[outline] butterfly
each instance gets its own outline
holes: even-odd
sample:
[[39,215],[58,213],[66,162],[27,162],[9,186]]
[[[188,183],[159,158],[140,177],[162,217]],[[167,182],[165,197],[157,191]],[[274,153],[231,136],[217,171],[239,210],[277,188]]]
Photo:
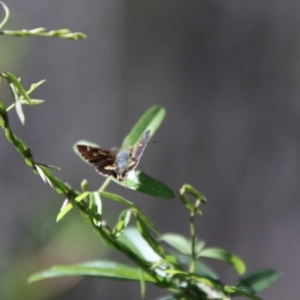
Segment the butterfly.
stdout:
[[120,181],[126,179],[128,172],[136,168],[147,145],[150,138],[150,130],[147,130],[139,140],[133,147],[127,147],[123,149],[119,150],[115,148],[108,150],[98,147],[83,145],[77,145],[78,150],[83,159],[84,159],[94,166],[97,172],[104,176],[111,176]]

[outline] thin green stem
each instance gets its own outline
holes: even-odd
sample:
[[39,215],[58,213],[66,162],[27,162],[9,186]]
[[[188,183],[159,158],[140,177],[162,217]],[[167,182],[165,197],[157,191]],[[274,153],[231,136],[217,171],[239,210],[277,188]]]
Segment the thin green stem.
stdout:
[[195,218],[195,214],[196,214],[201,203],[201,200],[197,199],[196,200],[193,211],[191,209],[189,224],[190,224],[191,242],[191,246],[192,260],[190,266],[189,271],[194,273],[196,269],[197,256],[196,241],[197,240],[196,235]]
[[65,29],[52,30],[48,32],[45,32],[46,28],[35,28],[37,29],[28,30],[24,29],[20,30],[4,30],[0,31],[0,35],[7,35],[21,37],[29,36],[48,37],[54,37],[67,39],[72,40],[81,40],[86,38],[86,35],[80,32],[70,32],[69,30]]
[[144,300],[146,299],[146,286],[145,281],[143,277],[143,273],[141,269],[142,268],[139,268],[140,278],[140,287],[141,295],[141,299]]
[[15,107],[15,103],[12,104],[8,107],[6,109],[7,112],[14,108]]
[[111,181],[113,179],[111,177],[107,177],[106,179],[101,186],[98,191],[99,193],[104,191]]
[[189,223],[190,227],[191,239],[191,246],[192,260],[189,268],[189,272],[195,273],[196,265],[197,255],[195,247],[196,241],[196,237],[195,220],[195,213],[192,211],[190,214],[190,218]]
[[5,12],[5,16],[3,20],[0,24],[0,30],[2,30],[2,29],[6,24],[9,18],[10,14],[9,10],[5,3],[4,3],[0,1],[0,4],[3,8]]

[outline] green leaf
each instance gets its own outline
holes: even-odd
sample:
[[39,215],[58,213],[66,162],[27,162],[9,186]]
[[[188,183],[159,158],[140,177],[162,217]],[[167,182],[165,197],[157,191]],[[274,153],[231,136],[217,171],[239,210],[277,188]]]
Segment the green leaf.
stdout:
[[90,194],[90,197],[92,197],[94,203],[97,209],[97,213],[96,216],[97,216],[94,220],[95,225],[100,226],[102,222],[102,202],[100,196],[98,192],[94,192]]
[[[72,203],[68,203],[67,205],[63,207],[57,216],[56,221],[57,222],[58,222],[73,208],[73,204]],[[86,198],[86,197],[90,195],[90,192],[85,192],[79,195],[75,198],[75,201],[79,202]]]
[[[160,239],[164,241],[174,248],[178,251],[182,253],[187,255],[191,255],[192,253],[192,245],[191,240],[184,237],[184,236],[177,234],[169,233],[161,236]],[[204,248],[205,244],[205,242],[201,241],[196,241],[195,245],[195,249],[196,253],[198,253]]]
[[225,262],[232,266],[239,274],[243,274],[245,272],[246,268],[246,267],[242,259],[235,255],[223,249],[219,248],[207,248],[201,251],[199,256],[204,257],[220,260]]
[[2,73],[2,76],[7,78],[10,83],[14,83],[13,84],[17,89],[20,94],[27,100],[30,105],[31,105],[31,100],[29,96],[18,79],[12,74],[8,72],[4,72],[6,73]]
[[275,270],[270,268],[263,268],[261,269],[260,269],[245,275],[240,278],[236,284],[236,287],[240,288],[244,287],[248,288],[255,293],[261,292],[267,288],[275,282],[281,277],[281,274]]
[[[201,215],[202,214],[199,208],[200,204],[202,203],[206,204],[207,202],[205,197],[193,187],[191,185],[187,184],[184,184],[180,190],[180,197],[185,206],[192,212],[197,213]],[[189,199],[188,195],[191,195],[196,198],[195,204]]]
[[199,282],[201,282],[210,286],[217,289],[221,289],[221,287],[218,281],[216,281],[211,278],[206,277],[197,275],[197,274],[192,273],[180,270],[173,269],[169,269],[165,271],[168,274],[176,275],[177,277],[182,278],[180,279],[184,281],[189,280],[195,280]]
[[25,123],[25,116],[23,111],[21,102],[20,102],[18,94],[16,89],[13,83],[10,83],[9,85],[13,96],[16,112],[23,126]]
[[[109,261],[95,261],[76,265],[67,265],[55,266],[47,270],[40,272],[34,274],[29,277],[28,282],[30,283],[41,280],[50,278],[54,278],[66,276],[90,276],[102,278],[107,278],[117,280],[140,281],[140,270],[120,263]],[[143,279],[148,282],[154,282],[153,278],[147,274],[143,272]]]
[[160,234],[152,221],[144,214],[138,209],[139,210],[134,210],[135,215],[149,228],[156,234],[158,235]]
[[86,198],[90,193],[91,192],[83,192],[82,194],[78,195],[75,199],[76,202],[79,202]]
[[150,132],[151,138],[160,126],[165,116],[165,109],[159,106],[153,106],[144,113],[144,114],[139,120],[130,132],[125,138],[122,144],[122,148],[127,147],[134,146],[138,141],[141,137],[145,131],[150,130]]
[[164,199],[173,199],[175,195],[173,191],[167,186],[163,183],[155,179],[140,171],[136,170],[135,171],[129,172],[127,178],[123,181],[119,181],[115,179],[113,179],[115,182],[127,188],[138,191],[145,194]]
[[192,195],[202,203],[207,203],[205,196],[192,186],[189,184],[184,184],[180,191],[181,194],[190,194]]
[[262,299],[254,295],[246,289],[242,288],[238,288],[233,286],[225,286],[224,289],[225,292],[231,294],[233,296],[242,296],[246,297],[250,299],[257,300],[262,300]]
[[209,266],[202,262],[197,261],[196,264],[195,273],[205,277],[211,278],[213,280],[218,281],[221,286],[221,281],[219,281],[219,277],[216,272],[213,271]]
[[[30,94],[41,85],[47,80],[45,78],[44,80],[40,80],[39,82],[31,84],[30,88],[27,92],[28,96]],[[31,100],[33,100],[32,98]]]
[[101,191],[100,194],[101,196],[115,201],[133,208],[138,209],[137,206],[130,201],[118,195],[110,193],[105,191]]
[[21,99],[20,100],[21,104],[27,105],[31,105],[33,106],[41,104],[45,102],[45,100],[39,99],[31,99],[31,103],[29,104],[27,100]]
[[[197,260],[196,263],[195,274],[206,277],[210,278],[213,280],[218,281],[221,286],[221,282],[219,280],[219,277],[216,272],[213,271],[212,268],[207,265],[201,261]],[[188,255],[184,255],[179,253],[175,255],[181,263],[187,266],[189,266],[190,265],[192,261],[192,257]]]
[[120,235],[128,225],[130,221],[131,217],[131,210],[125,210],[119,215],[119,219],[118,222],[115,227],[113,231],[113,235],[116,237],[120,236]]
[[191,244],[184,236],[177,234],[167,233],[169,234],[163,234],[159,239],[167,243],[174,248],[180,252],[184,254],[190,255],[191,253]]
[[61,170],[59,167],[53,165],[38,163],[34,164],[37,166],[37,165],[43,167],[50,169]]
[[50,180],[47,176],[44,171],[39,165],[35,164],[35,167],[43,181],[46,183],[48,183],[53,189],[53,186]]
[[57,216],[56,221],[57,222],[59,222],[73,207],[72,203],[69,203],[63,207]]
[[85,179],[83,179],[81,183],[81,188],[83,192],[86,192],[88,189],[88,181]]
[[136,221],[137,227],[139,231],[143,237],[147,242],[153,249],[157,254],[163,258],[165,257],[165,254],[163,249],[160,245],[156,239],[154,239],[150,233],[148,225],[145,221],[144,223],[144,219],[139,217],[139,215],[136,216]]
[[129,248],[137,255],[141,258],[149,262],[157,262],[161,260],[161,258],[141,235],[137,229],[133,227],[127,227],[121,236],[119,236],[118,240]]
[[[31,105],[33,106],[41,104],[45,102],[44,100],[40,99],[30,99],[30,103],[26,100],[24,100],[24,96],[22,95],[20,95],[19,100],[20,103],[26,105]],[[30,88],[30,89],[26,92],[28,96],[29,95],[39,86],[45,82],[47,80],[42,80],[37,83],[32,84]],[[6,109],[7,112],[10,111],[14,106],[15,108],[15,102]]]
[[[37,99],[31,99],[31,105],[33,106],[41,104],[45,102],[45,100]],[[27,100],[25,100],[19,99],[20,102],[23,106],[23,104],[26,105],[30,105]],[[13,104],[9,106],[6,110],[7,111],[9,111],[15,107],[15,103],[13,103]]]
[[[61,194],[68,195],[68,194],[70,191],[69,187],[58,179],[52,174],[48,168],[43,165],[39,163],[40,164],[35,164],[35,168],[36,167],[38,166],[42,171],[42,172],[45,176],[46,181],[59,193]],[[29,151],[29,150],[24,143],[20,140],[19,139],[20,147],[22,146],[25,149],[26,153]],[[31,159],[26,157],[25,160],[26,163],[30,166],[32,166],[32,161]],[[16,142],[16,137],[14,137],[14,138]],[[17,150],[20,152],[22,152],[18,150],[20,149]],[[26,155],[28,155],[29,154],[25,154]],[[22,154],[23,155],[24,157],[24,154]]]

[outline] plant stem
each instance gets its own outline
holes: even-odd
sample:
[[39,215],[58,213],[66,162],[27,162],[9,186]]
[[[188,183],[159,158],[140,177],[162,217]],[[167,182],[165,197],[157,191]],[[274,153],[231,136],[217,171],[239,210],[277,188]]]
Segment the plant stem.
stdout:
[[197,256],[195,247],[196,241],[196,236],[195,221],[195,217],[194,219],[195,214],[193,210],[190,214],[190,222],[189,220],[190,225],[191,241],[191,245],[192,261],[189,268],[189,272],[195,272],[196,266],[196,262]]
[[109,184],[112,179],[110,178],[112,177],[107,177],[106,179],[101,186],[98,191],[99,193],[104,191]]
[[5,16],[3,20],[0,24],[0,30],[2,30],[2,29],[6,24],[9,18],[9,14],[10,15],[8,7],[2,2],[0,0],[0,4],[3,8],[5,12]]

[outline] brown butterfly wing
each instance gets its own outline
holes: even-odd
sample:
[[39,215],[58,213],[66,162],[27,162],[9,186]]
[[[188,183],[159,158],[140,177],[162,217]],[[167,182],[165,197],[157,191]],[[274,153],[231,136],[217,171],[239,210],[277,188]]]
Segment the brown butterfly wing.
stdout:
[[96,168],[96,171],[105,176],[110,176],[110,175],[116,178],[115,167],[115,162],[116,152],[114,149],[113,151],[107,150],[97,147],[82,145],[77,145],[77,148],[79,152],[82,157]]
[[129,165],[128,164],[127,172],[136,168],[147,145],[150,138],[150,130],[147,130],[144,134],[132,149],[131,157],[131,161]]

